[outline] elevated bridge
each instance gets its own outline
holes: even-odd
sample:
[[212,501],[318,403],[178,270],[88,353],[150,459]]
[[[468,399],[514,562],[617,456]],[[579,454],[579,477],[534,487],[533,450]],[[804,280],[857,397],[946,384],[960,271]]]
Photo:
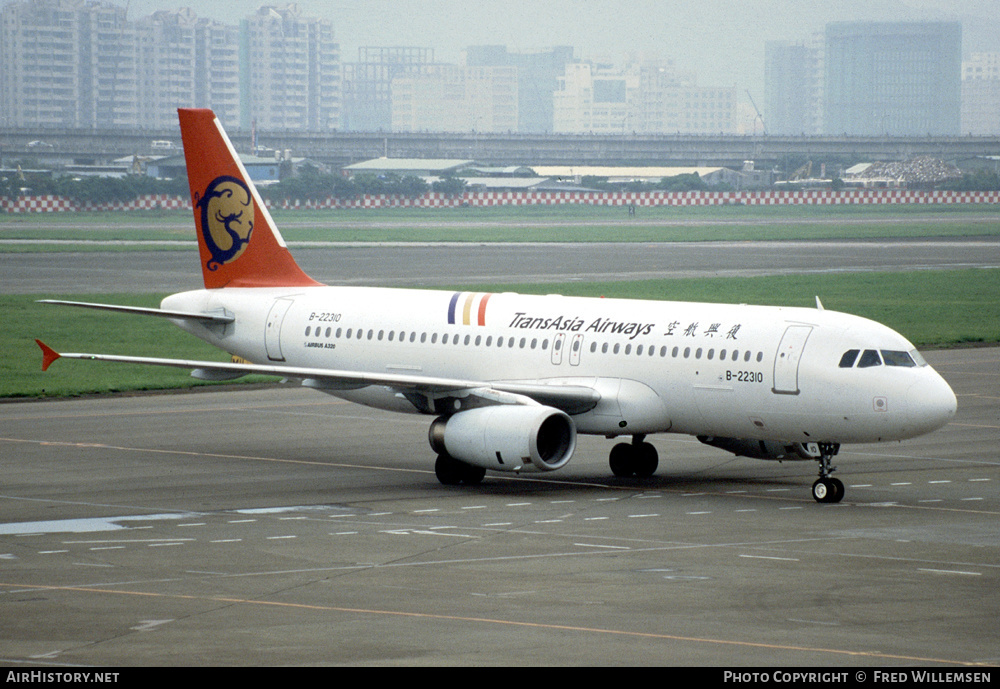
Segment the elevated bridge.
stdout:
[[[596,135],[346,132],[326,133],[258,131],[258,145],[310,158],[335,167],[382,156],[394,157],[471,159],[488,165],[606,165],[721,166],[738,168],[747,160],[753,160],[758,169],[793,170],[807,160],[845,166],[864,161],[896,161],[926,155],[949,161],[984,155],[1000,156],[1000,137],[948,136],[906,137],[799,136],[666,134],[662,135]],[[170,154],[162,142],[180,143],[179,130],[98,130],[0,129],[0,166],[21,159],[37,160],[52,159],[82,164],[100,165],[122,156]],[[239,152],[250,152],[250,132],[236,130],[229,132]]]

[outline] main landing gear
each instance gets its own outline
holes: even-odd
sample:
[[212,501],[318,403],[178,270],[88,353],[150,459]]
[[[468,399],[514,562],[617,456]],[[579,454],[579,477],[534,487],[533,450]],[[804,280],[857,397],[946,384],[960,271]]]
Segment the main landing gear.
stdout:
[[633,436],[632,443],[618,443],[612,448],[609,458],[610,467],[614,475],[618,477],[631,477],[648,478],[654,474],[658,465],[658,454],[656,448],[651,444],[645,441],[645,435],[638,434]]
[[817,502],[824,503],[838,503],[843,499],[845,492],[844,484],[838,479],[832,477],[831,475],[836,469],[831,463],[832,457],[838,453],[840,444],[830,443],[819,443],[820,456],[818,460],[819,464],[819,477],[812,486],[812,495]]
[[439,453],[435,465],[435,473],[440,483],[444,485],[476,485],[482,482],[486,472],[485,468],[475,466],[459,461],[444,453]]

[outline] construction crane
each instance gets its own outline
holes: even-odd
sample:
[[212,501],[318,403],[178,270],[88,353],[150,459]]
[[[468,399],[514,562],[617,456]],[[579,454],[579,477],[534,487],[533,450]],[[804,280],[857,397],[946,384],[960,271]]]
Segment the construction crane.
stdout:
[[755,125],[758,118],[761,123],[762,131],[763,135],[767,135],[765,122],[763,116],[761,112],[757,106],[749,90],[747,88],[746,93],[756,113]]

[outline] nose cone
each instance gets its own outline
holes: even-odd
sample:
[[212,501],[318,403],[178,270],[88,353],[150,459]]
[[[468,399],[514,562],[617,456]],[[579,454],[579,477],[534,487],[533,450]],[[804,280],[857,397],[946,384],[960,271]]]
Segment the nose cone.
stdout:
[[932,369],[928,367],[919,381],[915,382],[908,390],[907,405],[909,420],[914,436],[928,433],[945,425],[955,416],[957,409],[957,398],[946,381]]

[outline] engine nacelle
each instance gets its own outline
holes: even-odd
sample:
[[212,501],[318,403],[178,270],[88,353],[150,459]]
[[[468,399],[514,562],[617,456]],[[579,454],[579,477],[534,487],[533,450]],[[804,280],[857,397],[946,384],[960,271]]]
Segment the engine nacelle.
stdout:
[[731,452],[735,455],[767,460],[785,460],[794,461],[810,459],[814,460],[820,457],[820,453],[817,443],[784,443],[776,441],[732,438],[723,438],[708,436],[696,436],[700,442]]
[[439,454],[445,453],[455,459],[486,469],[506,471],[529,469],[548,471],[559,469],[569,462],[576,445],[576,428],[569,416],[558,409],[542,406],[497,405],[462,411],[448,417],[440,417],[432,423],[429,432],[430,446]]

